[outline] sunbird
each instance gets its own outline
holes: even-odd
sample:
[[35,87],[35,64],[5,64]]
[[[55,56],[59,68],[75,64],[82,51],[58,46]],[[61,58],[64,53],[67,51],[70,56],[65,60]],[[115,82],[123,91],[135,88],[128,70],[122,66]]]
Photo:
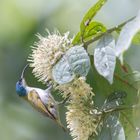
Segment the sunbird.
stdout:
[[29,64],[27,64],[24,68],[22,72],[21,77],[17,83],[16,84],[16,90],[17,94],[31,104],[34,108],[40,112],[45,116],[53,120],[65,131],[66,131],[66,130],[62,124],[60,120],[58,108],[58,101],[57,103],[51,94],[52,85],[51,85],[46,89],[44,90],[39,88],[33,87],[29,87],[26,83],[24,76],[25,71]]

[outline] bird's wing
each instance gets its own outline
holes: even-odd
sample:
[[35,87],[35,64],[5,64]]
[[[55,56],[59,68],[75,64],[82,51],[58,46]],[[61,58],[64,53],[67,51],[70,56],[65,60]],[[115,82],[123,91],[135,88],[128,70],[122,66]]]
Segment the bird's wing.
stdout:
[[45,91],[44,89],[45,92],[44,93],[47,98],[49,98],[49,100],[55,104],[56,102],[54,98],[51,93],[51,88],[53,87],[48,87]]
[[[48,111],[50,110],[48,110],[47,105],[44,104],[41,99],[38,93],[35,89],[32,89],[27,95],[27,99],[34,108],[38,110],[38,111],[42,113],[46,116],[50,118],[56,122],[65,132],[66,130],[62,124],[61,123],[59,117],[58,119],[58,115],[54,110],[56,109],[52,110]],[[49,105],[51,105],[50,103]]]
[[55,118],[53,115],[47,108],[43,103],[40,98],[38,93],[34,90],[34,89],[30,91],[28,95],[28,100],[31,104],[32,106],[36,108],[39,112],[43,113],[45,116],[49,117],[54,120]]

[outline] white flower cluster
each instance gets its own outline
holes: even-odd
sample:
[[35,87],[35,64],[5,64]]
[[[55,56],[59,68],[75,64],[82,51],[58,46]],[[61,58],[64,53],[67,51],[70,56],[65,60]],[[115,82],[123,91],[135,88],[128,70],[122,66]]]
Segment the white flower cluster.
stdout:
[[70,130],[71,131],[71,135],[74,139],[75,140],[89,140],[87,139],[91,136],[95,136],[97,133],[97,131],[96,131],[99,124],[98,123],[100,122],[101,116],[99,116],[95,114],[93,114],[92,109],[93,111],[94,104],[92,100],[94,93],[92,92],[92,88],[86,83],[85,78],[81,77],[74,80],[74,81],[68,84],[64,85],[60,85],[56,88],[58,89],[61,91],[62,91],[64,97],[70,94],[70,101],[68,106],[67,107],[68,111],[66,113],[66,119],[68,126],[67,126]]
[[34,44],[36,45],[32,47],[32,53],[29,57],[28,61],[31,62],[30,66],[33,67],[33,72],[36,77],[40,79],[38,80],[41,81],[45,83],[48,81],[52,80],[52,69],[53,67],[56,63],[70,46],[71,42],[68,38],[69,33],[65,33],[63,37],[59,32],[58,32],[51,34],[48,31],[48,35],[47,37],[43,37],[40,35],[38,35],[39,40],[40,41]]

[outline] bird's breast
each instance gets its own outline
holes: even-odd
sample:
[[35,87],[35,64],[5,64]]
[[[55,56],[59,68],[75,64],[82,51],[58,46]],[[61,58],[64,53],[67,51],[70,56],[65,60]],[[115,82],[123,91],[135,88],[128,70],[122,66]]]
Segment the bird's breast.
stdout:
[[50,98],[49,93],[45,92],[46,91],[39,88],[29,87],[26,88],[26,89],[29,94],[32,90],[35,90],[43,103],[46,105],[51,99],[51,96]]

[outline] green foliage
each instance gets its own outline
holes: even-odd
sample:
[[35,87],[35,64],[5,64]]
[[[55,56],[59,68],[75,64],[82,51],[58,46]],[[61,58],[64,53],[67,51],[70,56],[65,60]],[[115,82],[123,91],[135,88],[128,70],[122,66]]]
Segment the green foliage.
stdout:
[[125,140],[125,135],[123,127],[120,122],[119,119],[119,118],[117,114],[111,114],[113,115],[106,116],[106,117],[104,121],[103,127],[100,133],[96,139],[99,140]]
[[118,92],[111,93],[105,101],[102,107],[102,110],[106,112],[110,112],[109,111],[114,109],[114,110],[119,108],[121,104],[122,106],[124,103],[125,98],[127,95],[125,92],[121,91],[116,91]]
[[114,111],[119,111],[119,118],[125,131],[125,137],[128,139],[126,140],[131,140],[135,138],[136,138],[136,132],[135,128],[134,123],[135,116],[131,113],[133,113],[131,109],[131,107],[134,111],[135,109],[131,106],[126,106],[125,103],[125,99],[127,95],[125,92],[119,91],[120,92],[116,92],[110,95],[107,99],[104,105],[103,104],[103,108],[105,108],[105,110],[109,112],[112,108],[112,112],[114,108]]
[[106,27],[101,23],[93,21],[94,22],[91,22],[93,18],[105,3],[108,0],[99,0],[96,4],[91,7],[85,15],[82,21],[81,20],[80,28],[80,32],[78,33],[77,34],[73,40],[72,44],[74,45],[79,44],[85,41],[89,40],[95,36],[96,35],[102,33],[106,31]]
[[83,38],[84,33],[86,29],[89,25],[89,23],[90,23],[92,19],[101,8],[105,3],[107,0],[99,0],[96,4],[89,9],[89,10],[85,15],[80,25],[81,37]]
[[[139,45],[140,43],[140,31],[138,31],[134,36],[132,40],[132,45]],[[122,24],[122,25],[116,28],[116,31],[119,35],[122,29],[125,24]],[[130,21],[134,19],[134,18],[129,19],[131,20],[127,20]],[[126,21],[125,23],[127,23]]]
[[94,51],[94,63],[95,67],[99,74],[106,78],[109,82],[111,84],[113,83],[113,79],[115,67],[116,61],[116,57],[114,49],[115,49],[115,40],[112,35],[108,34],[105,34],[99,41]]
[[[133,74],[132,76],[131,74],[131,80],[129,80],[130,78],[126,78],[125,76],[129,73],[133,72],[132,71],[129,66],[125,64],[123,67],[121,65],[118,60],[116,66],[116,67],[114,75],[114,81],[112,85],[109,84],[103,77],[99,75],[93,66],[92,72],[93,74],[93,78],[88,80],[90,80],[95,84],[91,84],[93,85],[93,89],[97,96],[95,96],[95,102],[100,105],[104,104],[102,103],[104,102],[97,102],[98,98],[100,98],[100,96],[102,96],[101,99],[103,99],[103,101],[112,93],[116,91],[122,91],[126,93],[125,104],[129,106],[135,104],[137,101],[137,95],[138,89],[134,86],[132,84],[132,80],[134,80]],[[126,71],[128,72],[124,71],[124,67]]]
[[140,43],[140,30],[134,37],[132,41],[132,44],[137,45],[139,45]]
[[97,35],[105,32],[106,31],[106,27],[101,23],[94,21],[90,23],[89,23],[88,27],[87,25],[84,32],[82,36],[82,32],[81,31],[77,33],[77,34],[73,40],[72,44],[74,45],[77,44],[82,44],[80,43],[85,42],[89,40],[90,40]]
[[60,61],[59,59],[59,61],[53,68],[52,75],[53,73],[53,78],[55,81],[56,82],[60,84],[64,84],[70,82],[74,79],[75,75],[71,69],[70,64],[69,66],[68,60],[67,62],[64,56],[63,59],[62,57]]
[[85,76],[83,77],[87,76],[88,73],[90,68],[90,60],[88,55],[85,49],[81,46],[74,46],[73,48],[72,46],[60,60],[53,68],[53,77],[56,82],[60,84],[63,84],[71,82],[75,77],[76,76]]
[[[135,31],[139,29],[139,25],[136,22],[137,19],[139,22],[139,15],[135,18],[133,18],[109,30],[107,30],[105,26],[101,23],[93,21],[91,22],[92,19],[104,4],[107,0],[99,0],[95,5],[91,7],[84,17],[80,25],[80,32],[78,32],[73,41],[73,45],[83,43],[87,49],[87,42],[93,43],[93,42],[98,40],[102,37],[103,38],[107,33],[111,33],[114,31],[119,31],[120,34],[121,29],[123,30],[119,39],[119,43],[115,46],[112,47],[112,52],[108,51],[107,47],[110,47],[109,41],[107,40],[100,41],[100,48],[104,48],[104,52],[99,60],[101,50],[97,52],[95,48],[94,61],[92,57],[91,58],[92,67],[89,73],[87,78],[87,82],[89,82],[93,89],[95,96],[93,100],[95,104],[104,115],[102,119],[103,123],[102,132],[99,131],[99,136],[95,140],[126,140],[124,139],[130,140],[135,139],[137,134],[136,129],[135,122],[140,123],[139,121],[133,121],[138,120],[133,112],[137,110],[136,114],[140,114],[137,108],[132,107],[138,104],[138,92],[140,88],[140,76],[139,72],[133,72],[129,65],[125,63],[122,65],[118,59],[116,63],[115,72],[114,73],[114,69],[110,74],[108,66],[105,70],[106,63],[108,63],[111,67],[112,63],[115,65],[115,61],[113,62],[112,56],[115,58],[118,56],[121,57],[116,53],[122,53],[129,48],[130,42],[133,36],[135,36],[133,40],[133,44],[140,44],[139,37],[139,32],[135,35]],[[106,76],[108,70],[109,76],[114,79],[112,86],[106,81],[109,80],[112,84],[112,80]],[[119,116],[113,115],[111,116],[112,112],[118,112]],[[109,52],[108,59],[104,57],[106,53],[107,55]],[[89,137],[90,140],[94,139],[94,137]],[[122,47],[125,41],[125,48]],[[112,53],[115,52],[116,54]],[[100,76],[103,75],[104,77]],[[130,34],[130,36],[127,35]],[[109,123],[109,128],[108,126]]]
[[[111,85],[101,76],[98,74],[94,67],[93,68],[89,74],[89,78],[88,80],[93,87],[94,92],[96,95],[93,100],[94,100],[95,104],[102,109],[103,108],[106,110],[116,109],[116,111],[119,111],[121,115],[120,114],[120,118],[119,118],[124,128],[126,137],[131,138],[129,139],[136,137],[136,132],[133,125],[134,125],[134,121],[133,110],[130,108],[134,105],[137,104],[138,100],[137,95],[138,91],[138,87],[136,87],[132,84],[135,80],[135,76],[133,75],[128,76],[130,77],[126,77],[127,74],[132,72],[132,71],[129,66],[125,64],[123,67],[121,65],[118,60],[117,63],[114,76],[114,83]],[[117,94],[118,97],[111,96],[113,92],[119,92],[123,93],[121,101],[120,99],[121,95],[120,98]],[[107,99],[108,101],[108,103],[104,104],[104,103]],[[91,76],[91,72],[93,76],[92,78]],[[117,100],[117,105],[116,103]],[[120,109],[123,108],[125,109]],[[125,67],[125,71],[124,69]],[[126,106],[126,110],[125,108]]]
[[125,132],[125,136],[127,140],[131,140],[134,139],[135,140],[137,136],[136,128],[134,124],[134,118],[135,118],[133,113],[134,109],[132,110],[129,108],[128,110],[124,110],[120,111],[120,121],[123,127]]
[[122,64],[123,62],[123,55],[125,51],[127,51],[130,46],[134,36],[135,36],[135,35],[140,29],[140,13],[138,13],[138,15],[133,19],[127,23],[126,23],[122,29],[118,38],[118,40],[116,44],[115,51],[116,55],[121,61]]

